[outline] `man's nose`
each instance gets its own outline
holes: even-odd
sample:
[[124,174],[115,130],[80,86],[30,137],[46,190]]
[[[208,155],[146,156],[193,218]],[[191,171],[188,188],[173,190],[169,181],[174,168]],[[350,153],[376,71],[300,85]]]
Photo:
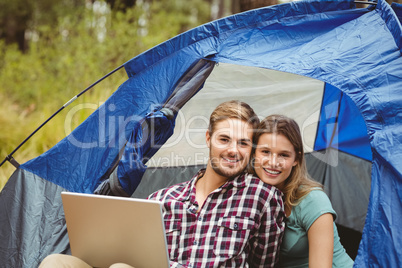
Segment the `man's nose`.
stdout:
[[237,142],[232,142],[229,144],[228,151],[229,153],[236,154],[238,151],[238,147]]

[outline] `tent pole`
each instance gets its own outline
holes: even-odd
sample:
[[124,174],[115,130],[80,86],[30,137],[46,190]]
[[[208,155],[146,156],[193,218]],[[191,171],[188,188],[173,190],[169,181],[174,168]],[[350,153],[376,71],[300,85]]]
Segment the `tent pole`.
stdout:
[[82,95],[90,89],[92,88],[103,80],[119,70],[125,66],[121,65],[98,80],[89,86],[71,99],[61,107],[52,115],[46,120],[35,130],[22,142],[0,163],[0,168],[7,160],[17,168],[19,167],[19,166],[18,162],[11,156],[23,145],[37,132],[54,117],[59,113],[65,108]]
[[377,5],[377,2],[369,1],[356,1],[358,0],[354,1],[354,3],[361,4],[376,5]]

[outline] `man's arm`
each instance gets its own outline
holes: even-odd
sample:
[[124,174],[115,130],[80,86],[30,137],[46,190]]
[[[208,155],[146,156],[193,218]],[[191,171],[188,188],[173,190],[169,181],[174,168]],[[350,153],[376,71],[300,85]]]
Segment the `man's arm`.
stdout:
[[282,198],[282,194],[275,188],[272,188],[273,194],[271,195],[271,199],[267,200],[267,207],[261,218],[261,222],[258,235],[256,233],[256,240],[251,244],[252,248],[248,260],[251,267],[274,267],[278,264],[279,258],[280,243],[281,243],[285,226],[284,218],[285,220],[284,207]]

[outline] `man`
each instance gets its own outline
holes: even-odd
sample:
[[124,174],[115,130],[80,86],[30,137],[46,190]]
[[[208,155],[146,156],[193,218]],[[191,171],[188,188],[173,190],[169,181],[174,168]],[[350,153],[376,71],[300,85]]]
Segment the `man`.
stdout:
[[[163,210],[168,248],[172,267],[274,267],[278,262],[279,246],[284,228],[284,213],[281,193],[275,188],[250,175],[242,174],[249,162],[252,148],[253,130],[257,128],[259,121],[257,116],[251,107],[245,103],[237,101],[229,101],[221,104],[212,112],[208,129],[206,133],[206,142],[209,148],[209,157],[206,169],[201,170],[189,181],[160,190],[150,195],[149,199],[157,200],[164,203]],[[60,258],[73,260],[71,256],[63,256],[55,255],[54,259]],[[49,261],[49,266],[51,261],[45,259],[44,263]]]
[[253,130],[257,128],[259,121],[257,116],[249,105],[238,101],[229,101],[221,104],[213,111],[210,117],[210,124],[206,134],[206,142],[209,148],[209,157],[206,169],[200,171],[190,181],[161,190],[151,195],[150,199],[158,200],[164,203],[164,212],[166,236],[169,249],[169,255],[172,267],[239,267],[273,267],[277,262],[279,245],[284,228],[284,218],[281,194],[276,188],[263,183],[259,179],[242,173],[250,160],[252,146]]

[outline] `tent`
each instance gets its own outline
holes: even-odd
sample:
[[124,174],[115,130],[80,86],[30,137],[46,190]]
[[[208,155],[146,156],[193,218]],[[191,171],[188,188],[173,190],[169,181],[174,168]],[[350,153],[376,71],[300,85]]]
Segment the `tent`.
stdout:
[[366,8],[356,8],[354,1],[318,0],[305,0],[257,9],[213,21],[177,36],[135,57],[123,65],[129,77],[112,96],[69,135],[45,153],[19,166],[0,193],[0,262],[3,267],[36,267],[49,253],[70,253],[60,193],[65,191],[145,197],[152,191],[177,182],[189,179],[199,168],[204,166],[208,157],[204,137],[209,114],[217,104],[230,99],[240,99],[250,104],[261,117],[274,113],[282,113],[297,119],[302,130],[310,174],[323,184],[338,214],[337,225],[362,234],[354,267],[402,267],[402,230],[398,225],[402,220],[402,104],[402,46],[401,5],[395,4],[391,6],[383,0],[369,4]]

